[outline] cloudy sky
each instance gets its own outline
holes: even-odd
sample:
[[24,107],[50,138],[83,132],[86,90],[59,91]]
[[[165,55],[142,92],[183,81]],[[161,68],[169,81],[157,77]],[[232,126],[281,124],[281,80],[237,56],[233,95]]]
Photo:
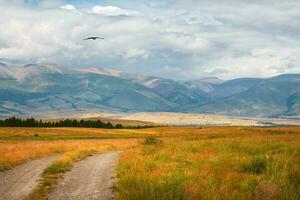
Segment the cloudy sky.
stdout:
[[[0,62],[24,64],[31,63],[53,63],[70,67],[107,67],[132,73],[152,75],[182,80],[213,76],[228,79],[239,77],[267,77],[285,73],[300,73],[300,0],[255,0],[251,1],[241,0],[100,0],[0,0],[0,22],[1,26],[0,37]],[[103,36],[106,40],[88,41],[81,40],[88,36]]]

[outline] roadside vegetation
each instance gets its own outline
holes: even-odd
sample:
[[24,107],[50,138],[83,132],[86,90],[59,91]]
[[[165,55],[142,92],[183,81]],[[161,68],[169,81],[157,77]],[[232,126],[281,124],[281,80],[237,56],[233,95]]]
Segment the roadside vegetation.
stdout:
[[123,150],[116,169],[118,180],[115,187],[118,200],[124,200],[189,199],[219,200],[226,199],[261,200],[265,199],[294,200],[300,199],[300,127],[294,127],[200,127],[159,127],[155,128],[132,130],[123,129],[65,128],[0,128],[0,170],[4,171],[31,159],[57,154],[61,154],[60,158],[45,170],[38,188],[27,199],[45,199],[48,192],[52,190],[63,173],[71,169],[74,163],[90,155],[113,150]]

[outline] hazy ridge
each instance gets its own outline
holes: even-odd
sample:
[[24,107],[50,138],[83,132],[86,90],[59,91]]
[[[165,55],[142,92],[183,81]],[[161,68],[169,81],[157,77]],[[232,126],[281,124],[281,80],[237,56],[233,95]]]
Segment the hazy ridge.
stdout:
[[55,65],[32,65],[18,66],[0,64],[0,116],[21,115],[43,116],[49,113],[67,113],[71,114],[101,112],[174,112],[197,113],[210,113],[236,116],[259,117],[285,117],[298,118],[300,114],[300,74],[284,74],[276,77],[264,79],[258,78],[241,78],[228,81],[224,81],[214,77],[182,82],[163,78],[128,74],[114,70],[99,68],[68,68]]

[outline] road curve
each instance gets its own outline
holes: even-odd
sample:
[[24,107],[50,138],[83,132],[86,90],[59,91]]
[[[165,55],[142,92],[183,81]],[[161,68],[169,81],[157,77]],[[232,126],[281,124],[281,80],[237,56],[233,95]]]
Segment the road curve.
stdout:
[[67,172],[52,193],[48,194],[48,199],[53,200],[95,200],[93,199],[101,200],[114,199],[113,188],[113,184],[115,176],[114,171],[117,159],[120,153],[121,152],[110,152],[89,157],[75,164],[71,171]]
[[32,192],[35,187],[36,187],[38,183],[38,179],[39,179],[44,169],[48,166],[60,156],[58,155],[53,156],[35,160],[30,161],[24,164],[18,166],[10,170],[5,171],[0,173],[0,200],[18,200],[23,199]]

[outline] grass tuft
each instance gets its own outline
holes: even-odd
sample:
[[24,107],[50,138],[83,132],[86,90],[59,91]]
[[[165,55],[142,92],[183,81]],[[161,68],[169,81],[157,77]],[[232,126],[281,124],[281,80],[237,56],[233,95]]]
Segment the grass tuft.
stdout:
[[8,167],[4,165],[0,165],[0,172],[5,171],[9,168]]
[[151,136],[150,137],[146,137],[143,143],[145,145],[151,145],[160,144],[163,142],[155,137]]
[[265,172],[267,167],[267,160],[263,158],[254,158],[254,159],[247,163],[244,163],[239,166],[239,171],[244,173],[261,174]]
[[47,168],[45,170],[43,173],[44,176],[51,175],[55,174],[64,173],[70,169],[72,165],[71,163],[65,163],[58,161],[54,163]]

